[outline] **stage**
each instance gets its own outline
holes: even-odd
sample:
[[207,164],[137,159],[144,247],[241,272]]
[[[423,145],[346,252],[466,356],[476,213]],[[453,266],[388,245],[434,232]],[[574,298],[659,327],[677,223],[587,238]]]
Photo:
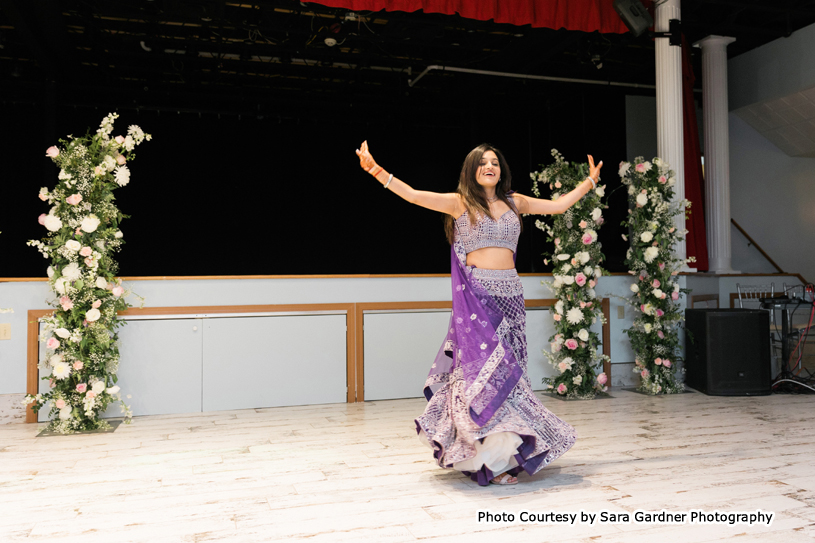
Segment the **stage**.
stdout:
[[[457,472],[438,468],[415,434],[413,418],[422,412],[425,400],[413,399],[139,417],[108,434],[36,437],[42,424],[8,424],[0,426],[0,531],[1,541],[164,542],[199,541],[490,541],[534,541],[653,542],[669,536],[675,541],[798,542],[815,538],[815,425],[812,420],[815,396],[711,397],[696,392],[655,398],[613,388],[611,398],[592,401],[565,401],[541,395],[548,408],[576,427],[579,437],[574,449],[533,477],[520,475],[520,485],[480,487]],[[677,513],[701,510],[707,513],[765,512],[774,514],[771,525],[714,523],[654,524],[634,521],[634,511],[662,511]],[[539,524],[519,521],[520,513],[578,513],[576,523]],[[629,513],[630,523],[580,522],[580,514]],[[514,514],[515,522],[478,523],[478,511]]]

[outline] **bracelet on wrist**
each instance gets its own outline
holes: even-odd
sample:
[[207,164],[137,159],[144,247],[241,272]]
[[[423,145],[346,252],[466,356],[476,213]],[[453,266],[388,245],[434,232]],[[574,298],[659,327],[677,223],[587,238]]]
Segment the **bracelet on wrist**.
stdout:
[[587,176],[587,180],[589,180],[592,184],[592,188],[596,190],[597,184],[594,179],[590,176]]
[[387,189],[390,183],[392,182],[393,178],[394,177],[392,173],[390,173],[388,179],[387,183],[385,183],[383,188]]

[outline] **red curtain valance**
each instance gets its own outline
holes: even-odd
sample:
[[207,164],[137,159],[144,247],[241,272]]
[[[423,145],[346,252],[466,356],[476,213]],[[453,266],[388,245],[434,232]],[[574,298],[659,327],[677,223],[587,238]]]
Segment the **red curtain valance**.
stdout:
[[320,0],[315,2],[327,6],[344,8],[355,11],[398,11],[411,12],[422,10],[426,13],[458,14],[466,18],[486,21],[492,19],[497,23],[507,23],[520,26],[529,24],[534,27],[575,30],[588,32],[599,31],[603,33],[624,33],[628,31],[613,8],[612,0]]

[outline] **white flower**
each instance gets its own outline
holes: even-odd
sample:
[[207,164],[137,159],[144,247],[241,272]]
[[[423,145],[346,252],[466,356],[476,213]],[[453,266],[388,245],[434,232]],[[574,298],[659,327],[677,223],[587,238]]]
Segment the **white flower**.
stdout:
[[644,167],[644,172],[648,172],[651,169],[652,165],[650,162],[646,161],[642,163],[643,169]]
[[680,288],[679,284],[675,283],[673,285],[673,291],[675,292],[679,292]]
[[578,338],[582,341],[586,342],[589,338],[589,334],[587,330],[583,328],[578,333]]
[[571,367],[573,363],[573,359],[570,357],[565,357],[561,362],[566,365],[566,366]]
[[558,300],[555,305],[555,309],[557,313],[562,315],[564,311],[564,305],[562,300]]
[[604,189],[602,186],[595,188],[595,192],[598,197],[603,197],[605,194]]
[[663,294],[663,292],[661,289],[657,288],[656,287],[653,291],[653,295],[657,298],[662,298]]
[[587,229],[584,233],[588,234],[591,236],[592,240],[592,242],[595,242],[596,241],[598,236],[597,232],[591,229]]
[[98,249],[102,251],[106,250],[105,249],[105,244],[103,240],[97,240],[95,244]]
[[648,247],[644,252],[644,258],[646,263],[650,263],[658,256],[659,252],[658,247]]
[[53,286],[54,286],[54,290],[58,293],[63,295],[66,294],[66,284],[65,286],[66,281],[64,277],[59,277],[61,278],[56,279]]
[[48,266],[47,271],[47,275],[49,279],[53,278],[55,271],[53,267],[52,266]]
[[618,172],[619,177],[624,177],[629,171],[630,167],[630,163],[628,162],[622,162],[620,165]]
[[68,180],[69,180],[73,177],[64,170],[65,169],[61,169],[59,173],[58,174],[58,179],[63,181]]
[[116,239],[120,239],[123,237],[123,233],[119,230],[114,235],[114,236]]
[[92,391],[97,394],[101,394],[106,389],[105,382],[100,380],[95,382],[94,382],[91,388]]
[[652,329],[652,325],[649,323],[645,323],[644,325],[644,329],[646,333],[650,333]]
[[85,319],[86,321],[90,322],[94,322],[98,320],[101,316],[101,314],[99,310],[95,308],[92,308],[86,312]]
[[118,185],[123,187],[129,183],[130,177],[130,172],[126,165],[120,165],[115,170],[115,181]]
[[642,193],[641,193],[637,195],[636,200],[636,201],[639,205],[644,206],[648,203],[648,199],[646,194]]
[[573,383],[576,385],[580,385],[582,382],[582,376],[580,375],[573,377]]
[[[592,299],[596,298],[596,292],[593,288],[589,288],[587,291],[588,296]],[[594,321],[595,320],[591,321],[594,322]]]
[[671,186],[675,185],[676,182],[675,177],[670,177],[667,182],[667,186]]
[[80,227],[84,232],[91,233],[97,229],[101,222],[95,215],[89,215],[82,220]]
[[602,211],[598,208],[594,208],[591,213],[591,216],[594,221],[597,221],[602,215]]
[[595,277],[599,277],[598,278],[602,276],[602,269],[598,266],[596,267],[595,268],[594,273]]
[[560,193],[552,193],[550,197],[552,201],[556,201],[561,195]]
[[572,285],[574,282],[574,277],[569,275],[565,275],[567,276],[562,276],[562,280],[565,285]]
[[639,292],[640,289],[639,288],[637,284],[635,283],[630,286],[630,290],[635,293]]
[[117,163],[115,159],[109,155],[106,155],[103,160],[103,164],[105,168],[109,171],[111,171],[115,168]]
[[44,226],[50,231],[54,232],[59,230],[63,227],[62,222],[56,215],[50,214],[45,217],[44,222]]
[[59,328],[54,331],[54,332],[57,336],[63,339],[66,339],[70,337],[70,331],[64,328]]
[[566,316],[567,320],[570,324],[577,324],[583,321],[584,317],[583,312],[578,308],[573,308],[568,311]]
[[55,366],[63,361],[63,355],[59,354],[53,354],[48,360],[49,365],[53,368]]
[[636,189],[633,185],[629,185],[627,191],[629,195],[634,195],[636,191]]
[[59,380],[65,379],[69,376],[70,372],[70,367],[67,363],[63,362],[59,362],[53,367],[52,372],[53,377]]
[[650,315],[653,313],[653,308],[652,304],[648,303],[644,305],[643,313]]
[[573,267],[569,264],[565,264],[564,266],[563,264],[561,271],[564,273],[568,273],[572,268]]
[[470,320],[472,321],[476,320],[477,316],[474,312],[472,315],[471,313]]
[[651,241],[652,241],[653,237],[652,233],[648,231],[644,232],[640,235],[640,237],[641,241],[647,243]]
[[76,252],[80,250],[82,246],[80,242],[77,241],[72,239],[73,240],[70,240],[65,243],[65,247],[71,251]]
[[557,259],[561,261],[565,261],[570,259],[570,255],[568,254],[560,254],[556,256]]
[[77,263],[73,262],[64,267],[62,271],[62,275],[65,279],[69,281],[73,281],[78,280],[81,276],[81,272],[79,267]]
[[73,409],[70,405],[66,405],[65,407],[60,410],[59,411],[59,418],[64,421],[69,420],[72,416]]
[[582,251],[577,253],[576,252],[575,256],[581,264],[585,264],[589,261],[590,257],[589,253],[586,251]]
[[107,285],[107,281],[102,277],[97,277],[97,278],[95,282],[95,286],[100,289],[105,289]]
[[134,148],[136,143],[135,142],[133,138],[129,135],[125,137],[125,140],[123,144],[124,148],[128,151],[132,151]]
[[562,280],[562,276],[558,275],[554,275],[554,280],[552,286],[553,289],[556,289],[562,286],[563,282]]
[[586,266],[583,271],[585,275],[590,276],[594,271],[591,267],[587,266]]

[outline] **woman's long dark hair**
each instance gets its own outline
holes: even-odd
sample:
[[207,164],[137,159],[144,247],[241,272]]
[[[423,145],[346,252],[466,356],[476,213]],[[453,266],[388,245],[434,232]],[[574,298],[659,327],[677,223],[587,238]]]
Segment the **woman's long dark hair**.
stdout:
[[[460,174],[458,186],[455,192],[460,194],[467,211],[471,224],[475,225],[482,216],[492,217],[483,188],[477,183],[476,176],[483,155],[488,151],[494,152],[498,159],[501,171],[500,181],[496,186],[496,196],[513,210],[520,219],[517,208],[507,197],[507,193],[511,191],[511,173],[508,165],[502,153],[498,149],[487,143],[483,143],[472,150],[464,160]],[[445,216],[445,231],[448,242],[453,244],[455,235],[455,219],[450,215]]]

